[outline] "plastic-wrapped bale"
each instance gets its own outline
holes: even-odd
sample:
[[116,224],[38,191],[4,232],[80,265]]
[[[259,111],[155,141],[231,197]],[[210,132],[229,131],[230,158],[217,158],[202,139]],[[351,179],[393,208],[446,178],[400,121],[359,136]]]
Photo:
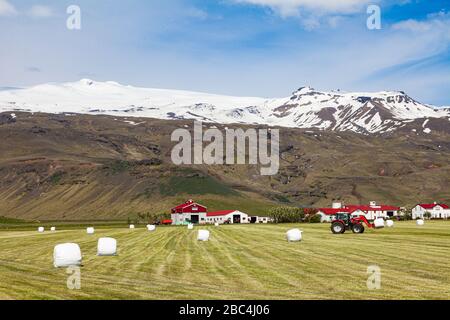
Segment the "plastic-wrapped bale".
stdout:
[[56,232],[56,227],[51,227],[50,231],[54,232],[55,230]]
[[418,219],[417,221],[416,219],[416,224],[419,226],[423,226],[424,224],[424,220],[422,219]]
[[113,256],[117,254],[117,243],[116,239],[112,238],[100,238],[98,241],[98,245],[97,250],[98,248],[97,255],[100,256]]
[[95,233],[95,229],[92,227],[88,227],[87,230],[87,234],[94,234]]
[[39,233],[44,233],[45,229],[44,227],[39,227],[38,230]]
[[385,227],[385,223],[384,219],[380,218],[376,218],[378,219],[375,219],[374,224],[375,228],[383,228]]
[[219,227],[219,223],[217,221],[215,224],[215,227]]
[[188,230],[193,230],[194,229],[194,225],[192,224],[188,224],[187,228],[188,226]]
[[198,241],[209,241],[210,233],[208,230],[199,230],[198,233]]
[[129,229],[135,229],[135,225],[131,225],[130,224]]
[[302,233],[304,232],[298,229],[291,229],[286,233],[286,237],[288,242],[297,242],[302,240]]
[[76,266],[80,266],[82,261],[82,257],[80,248],[78,244],[71,243],[61,244],[54,247],[54,265],[56,268],[65,267]]
[[394,221],[390,220],[387,220],[386,222],[386,226],[390,228],[394,226]]
[[155,231],[156,230],[156,226],[154,225],[148,225],[147,227],[148,231]]

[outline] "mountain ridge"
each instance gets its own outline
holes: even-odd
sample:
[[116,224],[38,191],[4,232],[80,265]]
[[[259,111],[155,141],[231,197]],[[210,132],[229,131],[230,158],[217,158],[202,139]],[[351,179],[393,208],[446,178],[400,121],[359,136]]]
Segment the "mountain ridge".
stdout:
[[78,113],[82,114],[153,118],[165,120],[200,120],[206,122],[226,124],[237,123],[253,125],[264,125],[297,128],[306,128],[337,131],[350,131],[365,134],[382,134],[404,129],[420,131],[420,125],[426,123],[425,133],[436,131],[449,131],[450,108],[439,108],[418,102],[402,91],[359,92],[319,91],[309,87],[302,87],[295,91],[289,97],[279,98],[237,97],[179,90],[143,88],[120,84],[114,81],[98,82],[87,78],[76,82],[60,83],[49,83],[23,89],[0,91],[0,112]]

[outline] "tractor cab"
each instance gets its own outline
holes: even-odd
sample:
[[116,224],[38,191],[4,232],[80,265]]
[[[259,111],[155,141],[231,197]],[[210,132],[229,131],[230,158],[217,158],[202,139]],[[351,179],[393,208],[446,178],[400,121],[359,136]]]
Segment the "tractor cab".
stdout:
[[343,221],[347,223],[350,221],[350,215],[346,213],[337,213],[334,220],[339,220]]

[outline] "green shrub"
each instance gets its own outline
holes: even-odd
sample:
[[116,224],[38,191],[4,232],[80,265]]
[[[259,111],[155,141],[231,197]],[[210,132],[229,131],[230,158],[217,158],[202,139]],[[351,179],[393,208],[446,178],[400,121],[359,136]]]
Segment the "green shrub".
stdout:
[[316,214],[312,216],[309,220],[310,223],[321,223],[321,215],[317,214]]
[[303,210],[304,209],[292,207],[275,207],[277,208],[272,208],[269,212],[269,217],[273,219],[274,223],[297,223],[302,222],[305,216]]

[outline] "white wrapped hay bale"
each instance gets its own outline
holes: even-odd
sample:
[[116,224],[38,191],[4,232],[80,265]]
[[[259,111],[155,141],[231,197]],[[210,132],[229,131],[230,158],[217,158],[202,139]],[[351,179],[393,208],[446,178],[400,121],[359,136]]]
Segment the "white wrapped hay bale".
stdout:
[[394,221],[390,220],[387,220],[386,222],[386,226],[390,228],[394,226]]
[[77,266],[81,266],[82,257],[80,248],[78,244],[70,243],[65,243],[67,244],[62,244],[55,246],[54,251],[54,266],[57,268],[64,267]]
[[298,229],[291,229],[286,233],[286,237],[288,242],[297,242],[302,240],[302,233],[304,232]]
[[210,233],[208,230],[199,230],[198,233],[198,241],[209,241]]
[[40,233],[44,233],[45,229],[44,227],[38,227],[38,232]]
[[156,230],[156,226],[154,225],[148,225],[147,227],[148,231],[151,231],[152,232]]
[[51,227],[50,231],[54,232],[55,230],[56,232],[56,227]]
[[117,254],[117,243],[116,239],[112,238],[100,238],[98,241],[98,245],[97,249],[98,249],[97,255],[100,256],[113,256]]
[[187,228],[188,226],[188,230],[193,230],[194,229],[194,225],[192,224],[188,224]]
[[92,227],[88,227],[87,230],[87,234],[91,234],[90,235],[95,233],[95,229]]
[[376,228],[383,228],[385,227],[385,223],[384,219],[380,218],[377,218],[374,222],[375,229]]
[[134,228],[135,230],[135,225],[131,224],[129,227],[129,229],[133,230]]
[[217,221],[215,224],[215,227],[219,227],[219,223]]
[[424,220],[422,219],[418,219],[417,221],[416,219],[416,224],[419,226],[423,226],[424,224]]

